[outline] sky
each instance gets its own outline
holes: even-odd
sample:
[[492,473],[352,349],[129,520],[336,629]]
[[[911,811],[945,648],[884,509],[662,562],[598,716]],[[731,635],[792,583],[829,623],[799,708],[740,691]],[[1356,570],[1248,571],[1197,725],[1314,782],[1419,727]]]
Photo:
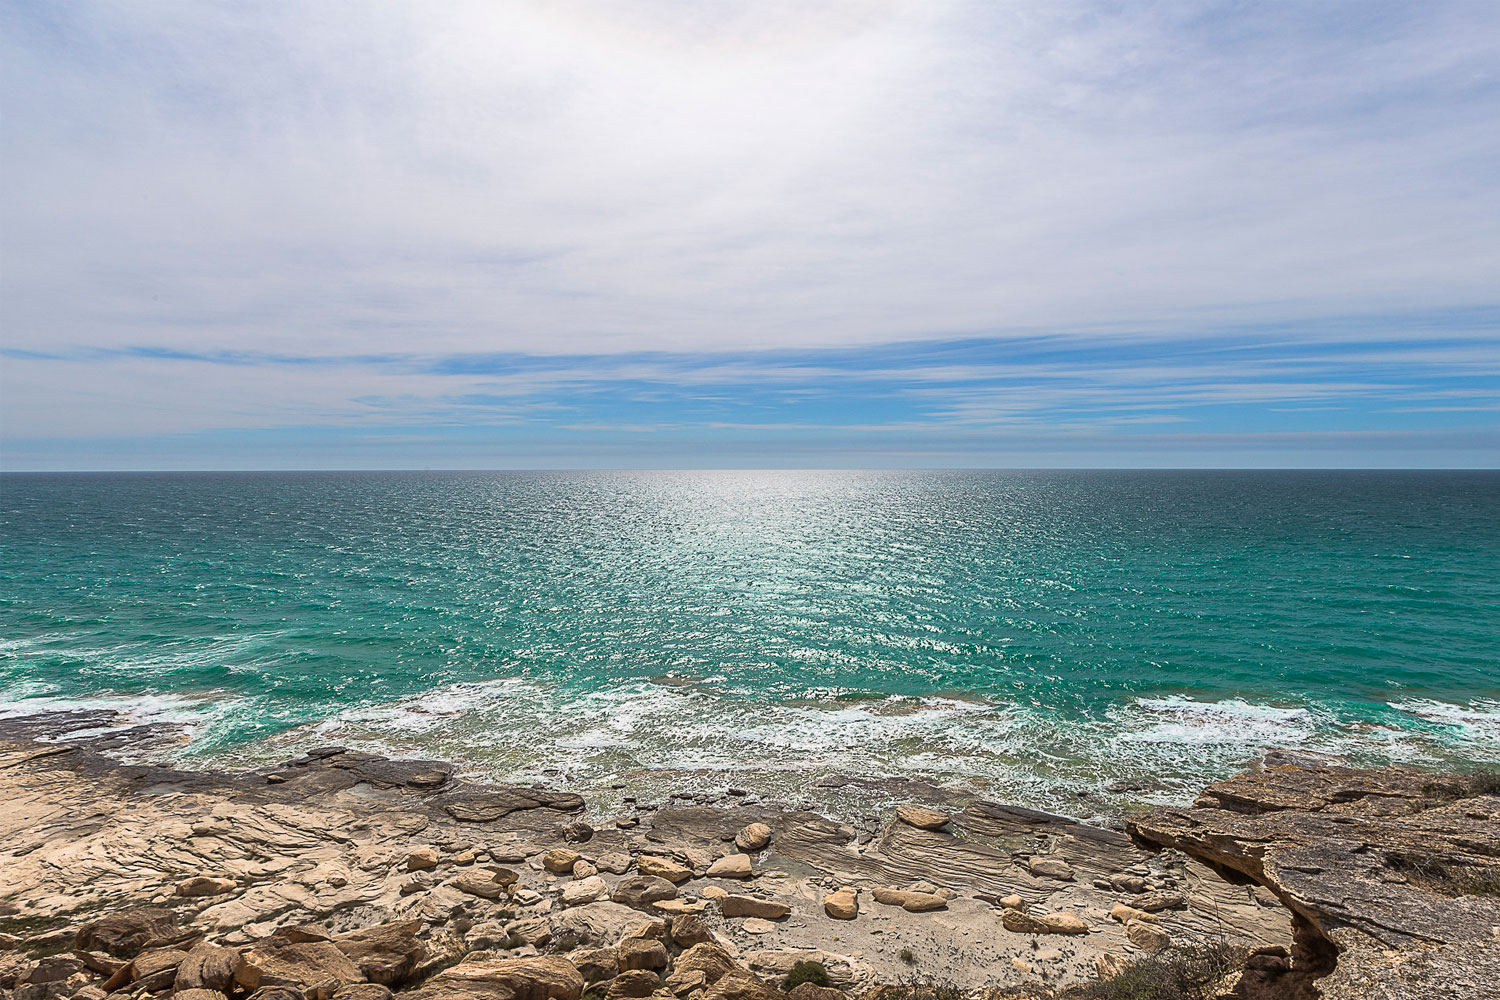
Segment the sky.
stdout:
[[1500,464],[1500,2],[962,0],[541,0],[362,3],[0,0],[0,470],[339,468],[829,467],[1494,467]]

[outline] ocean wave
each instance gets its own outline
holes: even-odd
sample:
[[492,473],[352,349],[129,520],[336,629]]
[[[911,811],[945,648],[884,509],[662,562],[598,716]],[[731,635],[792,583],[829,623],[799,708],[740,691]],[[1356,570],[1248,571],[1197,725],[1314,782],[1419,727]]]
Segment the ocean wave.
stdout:
[[1494,739],[1500,740],[1500,701],[1489,699],[1475,699],[1465,704],[1458,704],[1431,699],[1412,699],[1389,703],[1391,709],[1454,729],[1466,736]]

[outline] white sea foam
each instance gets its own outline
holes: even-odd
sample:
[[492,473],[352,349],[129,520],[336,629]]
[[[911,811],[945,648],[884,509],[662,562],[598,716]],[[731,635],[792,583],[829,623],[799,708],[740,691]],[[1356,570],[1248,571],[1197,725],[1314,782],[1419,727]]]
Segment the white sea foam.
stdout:
[[1445,726],[1452,727],[1464,736],[1500,740],[1500,701],[1489,699],[1476,699],[1464,704],[1457,704],[1430,699],[1411,699],[1403,701],[1389,703],[1392,709]]
[[1135,704],[1149,714],[1148,727],[1142,730],[1123,732],[1119,738],[1126,741],[1184,744],[1234,744],[1263,746],[1287,742],[1302,743],[1316,736],[1317,727],[1312,712],[1303,707],[1282,707],[1250,703],[1239,698],[1210,702],[1200,702],[1177,696],[1162,698],[1140,698]]

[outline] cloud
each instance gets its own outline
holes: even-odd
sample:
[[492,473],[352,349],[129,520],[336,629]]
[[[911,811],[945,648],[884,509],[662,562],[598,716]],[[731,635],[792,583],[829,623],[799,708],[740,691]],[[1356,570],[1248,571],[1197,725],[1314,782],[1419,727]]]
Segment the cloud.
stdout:
[[1247,4],[846,0],[709,5],[661,0],[625,5],[593,0],[368,4],[11,3],[0,4],[1,301],[5,438],[30,441],[371,425],[712,427],[868,427],[1207,421],[1204,407],[1249,407],[1267,425],[1300,406],[1349,406],[1373,427],[1411,392],[1473,392],[1422,411],[1483,414],[1496,372],[1495,274],[1500,272],[1500,78],[1492,58],[1500,9],[1488,2]]

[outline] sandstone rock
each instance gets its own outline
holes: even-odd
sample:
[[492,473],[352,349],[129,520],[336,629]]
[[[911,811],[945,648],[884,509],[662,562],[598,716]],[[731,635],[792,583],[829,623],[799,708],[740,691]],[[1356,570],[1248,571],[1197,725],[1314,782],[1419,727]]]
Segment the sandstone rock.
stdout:
[[357,966],[363,977],[373,983],[390,986],[402,983],[427,955],[426,945],[416,937],[422,926],[421,921],[405,921],[377,925],[337,936],[333,941],[334,945]]
[[560,831],[565,841],[572,843],[586,843],[594,836],[595,830],[590,824],[581,820],[577,820],[562,827]]
[[1085,934],[1088,930],[1087,924],[1077,915],[1067,911],[1061,911],[1034,916],[1025,913],[1020,910],[1004,910],[1001,922],[1006,929],[1016,933],[1037,934]]
[[688,879],[692,876],[692,871],[688,867],[666,858],[648,855],[642,855],[636,859],[637,870],[646,876],[653,876],[665,879],[674,883],[679,883]]
[[1113,953],[1106,952],[1096,956],[1094,964],[1095,976],[1100,979],[1110,979],[1122,973],[1128,967],[1128,962],[1123,956]]
[[55,955],[41,958],[33,963],[16,978],[16,986],[48,984],[60,984],[76,975],[87,976],[87,968],[81,960],[73,956]]
[[675,898],[678,894],[676,886],[666,879],[648,874],[644,874],[624,879],[617,884],[610,897],[612,901],[639,909],[646,909],[650,904],[663,900]]
[[421,871],[435,869],[441,860],[441,856],[435,847],[422,847],[411,851],[408,855],[406,863],[408,871]]
[[557,873],[569,873],[581,856],[578,852],[564,848],[547,851],[543,856],[542,862],[544,869]]
[[238,885],[233,878],[206,876],[199,875],[177,882],[174,891],[177,896],[188,897],[195,897],[219,895],[232,891]]
[[671,920],[670,933],[673,943],[685,949],[701,943],[713,940],[712,935],[700,917],[694,914],[689,913],[676,916]]
[[619,852],[610,852],[599,857],[596,862],[598,870],[606,873],[623,875],[630,868],[631,860],[630,855]]
[[632,938],[621,941],[616,948],[617,958],[621,971],[627,971],[644,969],[651,970],[665,969],[669,961],[668,953],[661,941],[649,938]]
[[607,893],[608,888],[602,877],[594,875],[563,885],[561,893],[561,900],[564,905],[573,906],[596,901]]
[[947,908],[947,900],[936,894],[888,888],[876,888],[871,892],[876,901],[888,905],[899,906],[909,912],[925,912]]
[[1129,903],[1131,907],[1148,913],[1152,913],[1167,909],[1177,909],[1186,906],[1186,898],[1182,893],[1166,891],[1154,891],[1134,897]]
[[321,997],[331,996],[340,984],[361,982],[363,978],[358,967],[331,942],[287,942],[283,939],[271,938],[262,941],[241,952],[234,969],[234,977],[237,983],[247,991],[253,991],[263,986],[288,986],[314,992]]
[[452,881],[451,885],[458,890],[467,894],[493,900],[510,894],[508,884],[499,881],[492,876],[466,875]]
[[1017,894],[1010,894],[998,900],[999,905],[1004,909],[1023,910],[1027,907],[1024,898]]
[[744,879],[752,877],[752,868],[750,856],[743,854],[735,854],[718,859],[708,866],[706,873],[707,877]]
[[710,885],[703,888],[701,894],[705,899],[712,900],[721,900],[729,895],[728,891],[718,886],[714,886]]
[[819,986],[811,982],[804,982],[793,988],[787,995],[792,1000],[847,1000],[847,995],[841,990],[835,988]]
[[551,923],[555,937],[563,944],[612,944],[642,922],[642,914],[639,910],[611,901],[600,901],[566,909],[552,918]]
[[173,989],[179,992],[190,989],[206,989],[226,993],[233,991],[235,985],[234,970],[239,958],[239,953],[233,949],[201,941],[190,949],[177,968]]
[[761,935],[772,933],[776,930],[776,926],[772,921],[757,917],[751,917],[744,920],[740,926],[741,930],[751,934]]
[[296,942],[319,941],[332,940],[332,935],[322,928],[314,924],[304,924],[276,929],[275,936],[284,938],[289,941]]
[[1110,887],[1115,891],[1138,895],[1148,891],[1144,878],[1126,873],[1112,875],[1109,880]]
[[1148,916],[1145,912],[1134,908],[1122,903],[1116,903],[1110,910],[1111,918],[1123,924],[1127,923],[1133,920]]
[[1170,945],[1170,936],[1166,931],[1151,923],[1139,920],[1131,920],[1126,925],[1126,934],[1130,941],[1139,947],[1153,954],[1162,951]]
[[[386,986],[374,983],[365,983],[341,986],[335,994],[335,1000],[390,1000],[393,996],[392,991]],[[173,1000],[181,1000],[180,996],[174,996]]]
[[576,879],[585,879],[597,875],[598,869],[596,866],[585,859],[580,859],[573,867],[571,874]]
[[668,924],[666,920],[657,918],[642,919],[638,913],[636,919],[626,925],[622,930],[619,937],[620,941],[631,939],[649,939],[665,941],[668,935]]
[[858,913],[857,890],[847,887],[825,895],[823,903],[826,914],[831,917],[842,920],[852,920],[856,918]]
[[708,901],[702,899],[694,901],[687,901],[682,899],[661,900],[652,904],[652,909],[658,912],[669,915],[692,914],[700,914],[708,907]]
[[1016,956],[1011,958],[1011,964],[1014,969],[1024,974],[1032,974],[1036,971],[1034,966],[1019,956]]
[[771,827],[763,823],[756,822],[747,825],[736,834],[735,843],[740,850],[746,852],[757,852],[766,848],[770,843],[773,833]]
[[582,976],[572,964],[560,957],[492,959],[462,962],[436,974],[418,989],[402,996],[411,1000],[579,1000],[586,985]]
[[587,982],[592,983],[612,979],[619,973],[620,967],[616,950],[612,947],[576,949],[568,953],[566,957],[578,970]]
[[914,804],[904,804],[897,807],[896,811],[898,819],[907,824],[925,830],[936,830],[950,823],[950,818],[947,814],[935,809]]
[[647,970],[632,970],[621,973],[612,980],[606,993],[606,997],[629,998],[642,998],[651,996],[660,984],[661,980],[657,973]]
[[667,980],[667,988],[680,995],[695,977],[702,977],[697,985],[712,985],[727,973],[739,967],[737,963],[722,945],[712,941],[694,945],[679,955]]
[[[173,1000],[228,1000],[227,994],[221,991],[202,988],[174,989],[172,995]],[[73,994],[73,1000],[85,1000],[85,995],[81,992]],[[107,996],[101,989],[99,993],[100,998]]]
[[158,908],[135,908],[120,911],[84,925],[76,932],[75,946],[83,950],[96,950],[122,957],[131,957],[150,941],[171,937],[177,930],[177,915],[170,910]]
[[783,903],[771,900],[742,895],[727,895],[719,902],[725,917],[753,917],[770,920],[785,918],[790,912],[790,907]]
[[785,995],[763,980],[746,971],[734,971],[725,975],[709,988],[705,994],[704,1000],[784,1000]]
[[1061,880],[1070,881],[1075,878],[1074,870],[1067,862],[1060,858],[1044,856],[1031,858],[1027,869],[1034,875]]

